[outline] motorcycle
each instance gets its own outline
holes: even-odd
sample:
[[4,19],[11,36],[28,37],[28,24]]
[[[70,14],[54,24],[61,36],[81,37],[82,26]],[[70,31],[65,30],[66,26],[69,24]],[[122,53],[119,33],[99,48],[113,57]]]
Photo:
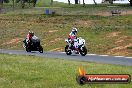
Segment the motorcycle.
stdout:
[[26,50],[27,52],[36,51],[40,51],[38,52],[43,53],[43,48],[40,44],[40,39],[37,38],[39,37],[33,36],[31,40],[28,40],[28,44],[26,41],[26,38],[23,42],[23,46]]
[[67,55],[71,55],[73,51],[74,52],[78,52],[75,54],[79,54],[79,53],[83,56],[85,56],[87,54],[87,50],[85,46],[85,40],[80,37],[75,39],[74,40],[74,44],[71,44],[71,39],[69,40],[70,39],[65,39],[65,41],[67,44],[65,47],[65,52]]

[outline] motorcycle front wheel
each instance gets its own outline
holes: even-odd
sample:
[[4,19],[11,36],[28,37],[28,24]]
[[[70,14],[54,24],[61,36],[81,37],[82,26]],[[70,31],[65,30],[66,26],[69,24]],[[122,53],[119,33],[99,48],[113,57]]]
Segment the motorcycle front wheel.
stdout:
[[41,45],[40,44],[39,51],[41,53],[43,53],[43,49]]
[[81,55],[84,56],[87,54],[87,50],[85,46],[82,47],[81,46],[79,50]]
[[69,45],[66,45],[65,50],[65,51],[67,55],[71,55],[72,53],[70,49],[69,51]]
[[29,52],[31,52],[30,47],[26,47],[26,51]]

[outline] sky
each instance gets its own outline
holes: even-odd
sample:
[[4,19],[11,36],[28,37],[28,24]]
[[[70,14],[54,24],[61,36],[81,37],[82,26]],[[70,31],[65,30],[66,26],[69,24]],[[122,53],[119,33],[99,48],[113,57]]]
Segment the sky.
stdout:
[[[88,4],[94,4],[93,0],[85,0],[85,3]],[[128,0],[123,0],[125,1],[117,1],[114,3],[129,3]],[[69,1],[67,0],[53,0],[56,1],[63,2],[67,3]],[[101,0],[95,0],[97,3],[101,3],[103,1]],[[74,5],[75,2],[74,1],[76,0],[70,0],[72,4],[73,3]],[[80,0],[81,4],[83,1],[84,0]]]

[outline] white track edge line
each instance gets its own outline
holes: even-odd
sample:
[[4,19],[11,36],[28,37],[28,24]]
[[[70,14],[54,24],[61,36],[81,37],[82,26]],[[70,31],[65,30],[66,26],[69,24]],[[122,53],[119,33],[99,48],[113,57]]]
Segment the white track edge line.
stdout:
[[[100,56],[106,57],[111,55],[104,55],[92,54],[88,54],[86,55],[93,56],[97,56],[95,55]],[[132,57],[120,56],[111,56],[114,57],[121,57],[128,58],[132,58]],[[66,53],[64,52],[59,52],[62,53]]]

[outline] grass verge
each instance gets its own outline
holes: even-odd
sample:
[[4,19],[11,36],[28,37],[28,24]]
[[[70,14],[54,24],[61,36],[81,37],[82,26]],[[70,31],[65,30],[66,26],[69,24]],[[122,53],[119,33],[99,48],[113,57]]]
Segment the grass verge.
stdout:
[[81,66],[83,66],[88,74],[128,74],[132,75],[132,66],[126,66],[114,65],[104,64],[85,62],[75,61],[71,60],[57,59],[44,58],[32,56],[24,56],[16,55],[0,54],[0,88],[54,88],[97,88],[130,88],[132,84],[132,83],[128,84],[93,84],[81,86],[77,84],[75,79],[78,72],[78,68]]

